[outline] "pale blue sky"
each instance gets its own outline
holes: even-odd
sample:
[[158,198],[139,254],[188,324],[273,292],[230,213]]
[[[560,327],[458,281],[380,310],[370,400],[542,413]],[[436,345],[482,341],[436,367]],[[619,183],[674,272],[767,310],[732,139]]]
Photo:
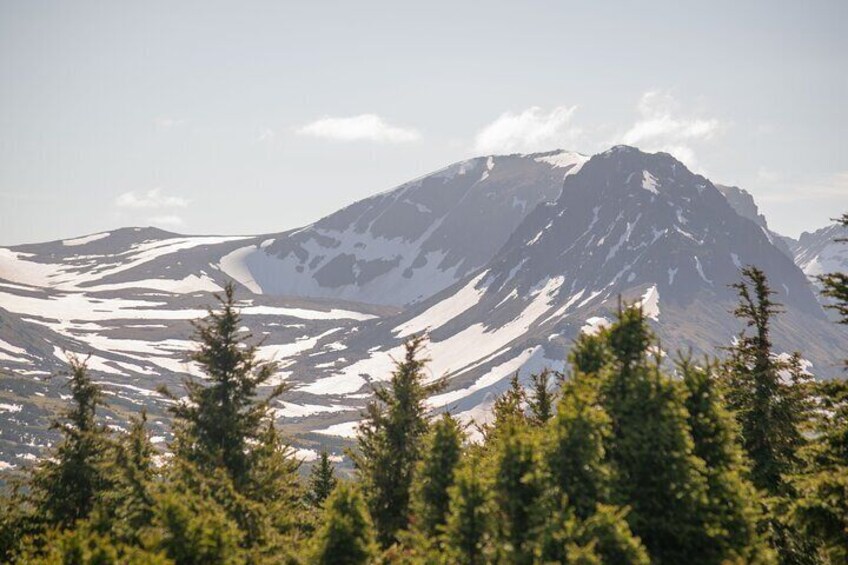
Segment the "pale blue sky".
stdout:
[[63,2],[0,0],[0,245],[64,238],[129,225],[154,225],[184,233],[266,233],[304,225],[344,205],[471,155],[564,148],[593,153],[623,141],[650,150],[668,150],[715,181],[742,186],[754,194],[774,229],[790,235],[818,227],[848,208],[848,103],[848,1],[799,2],[420,2],[416,8],[400,2]]

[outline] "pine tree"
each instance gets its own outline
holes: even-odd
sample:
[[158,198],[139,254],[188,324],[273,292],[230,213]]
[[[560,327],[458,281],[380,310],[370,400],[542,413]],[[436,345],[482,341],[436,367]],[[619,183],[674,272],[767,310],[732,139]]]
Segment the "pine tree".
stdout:
[[689,423],[694,443],[694,454],[704,461],[707,484],[706,519],[711,528],[712,543],[701,557],[704,563],[722,563],[731,555],[749,562],[764,556],[762,542],[758,539],[757,526],[758,515],[752,502],[757,499],[753,486],[744,478],[745,470],[741,450],[737,442],[737,432],[734,418],[728,411],[719,390],[715,367],[710,364],[697,367],[688,356],[681,356],[676,366],[686,388],[686,405]]
[[581,333],[575,341],[569,354],[569,361],[573,370],[578,371],[587,375],[592,374],[596,374],[612,360],[611,353],[607,343],[608,339],[607,330],[603,329],[596,334],[591,334]]
[[274,386],[268,394],[260,398],[259,387],[269,384],[277,368],[274,363],[263,363],[257,360],[257,346],[249,343],[250,335],[240,335],[241,319],[235,303],[233,283],[227,283],[224,296],[216,296],[222,308],[217,312],[210,310],[205,320],[194,323],[199,347],[190,357],[209,378],[204,381],[189,379],[184,382],[189,402],[180,401],[164,387],[159,391],[177,402],[170,408],[174,421],[176,440],[173,447],[176,454],[208,470],[219,468],[225,469],[238,489],[247,489],[250,481],[252,461],[252,449],[265,431],[265,424],[270,418],[269,404],[285,391],[285,385]]
[[546,428],[545,457],[547,468],[552,482],[558,493],[565,496],[567,501],[580,519],[585,519],[594,512],[598,503],[609,502],[611,474],[606,458],[605,444],[611,435],[611,421],[599,400],[596,380],[576,371],[569,382],[564,383],[556,415]]
[[328,452],[322,449],[318,461],[314,464],[310,473],[308,500],[313,506],[320,507],[332,492],[337,483],[334,467],[330,461]]
[[449,507],[449,490],[453,484],[462,453],[464,433],[458,421],[446,413],[432,424],[432,428],[426,439],[422,458],[418,465],[413,486],[412,507],[414,531],[430,540],[437,538],[444,526]]
[[441,381],[425,385],[423,370],[427,361],[421,354],[425,336],[415,336],[405,343],[405,359],[398,363],[388,386],[375,390],[375,400],[369,403],[358,433],[358,452],[351,454],[368,498],[369,509],[376,528],[378,541],[385,549],[394,543],[398,532],[408,527],[410,491],[415,467],[421,455],[424,437],[428,430],[426,398],[443,386]]
[[526,392],[520,382],[517,371],[510,379],[508,388],[496,398],[492,407],[491,421],[483,425],[479,428],[485,440],[485,445],[493,445],[501,430],[511,425],[526,422],[525,408],[527,399]]
[[373,529],[363,497],[356,489],[346,483],[340,483],[326,501],[319,528],[314,538],[310,563],[333,565],[351,565],[372,563],[377,553]]
[[34,503],[38,510],[38,519],[47,525],[69,527],[77,520],[87,518],[93,509],[100,493],[111,487],[111,480],[106,468],[111,446],[108,430],[96,421],[96,408],[103,405],[101,390],[91,379],[87,372],[86,361],[69,354],[68,359],[71,369],[69,382],[72,406],[65,411],[61,419],[54,421],[53,428],[58,429],[62,437],[53,457],[42,460],[33,475],[31,485]]
[[654,339],[640,308],[630,307],[620,310],[618,318],[607,334],[614,361],[608,368],[603,387],[603,405],[613,424],[607,453],[615,478],[613,489],[613,503],[632,508],[627,518],[634,533],[640,537],[655,561],[662,563],[686,562],[687,557],[704,553],[712,542],[702,502],[707,492],[703,461],[695,456],[682,387],[661,371],[657,361],[649,360],[648,353]]
[[498,544],[498,549],[504,562],[519,563],[532,563],[538,531],[544,519],[544,502],[545,484],[540,461],[540,451],[536,437],[527,427],[516,422],[508,422],[500,431],[492,452],[492,497]]
[[[733,313],[755,331],[752,335],[742,334],[731,351],[731,356],[728,362],[728,399],[731,408],[736,411],[741,430],[743,445],[751,460],[751,477],[755,486],[773,495],[782,493],[788,487],[784,479],[799,468],[798,450],[805,443],[801,429],[807,415],[807,391],[797,356],[789,363],[773,355],[770,333],[772,317],[782,311],[780,305],[772,300],[772,292],[764,273],[755,267],[747,267],[742,270],[743,280],[732,287],[737,290],[740,302]],[[792,381],[786,384],[781,377],[781,372],[789,372]]]
[[493,528],[489,497],[489,483],[481,476],[478,459],[474,458],[465,462],[456,473],[454,485],[449,489],[449,509],[442,540],[445,562],[460,565],[482,565],[493,562],[492,535]]
[[151,524],[153,516],[154,497],[153,493],[156,474],[153,458],[155,450],[151,442],[146,428],[147,418],[146,409],[142,409],[140,416],[132,419],[128,433],[115,445],[114,456],[108,470],[114,481],[112,488],[103,495],[97,506],[92,520],[97,531],[110,534],[122,543],[141,544],[140,531]]
[[542,426],[553,416],[555,399],[555,394],[551,389],[550,383],[551,379],[551,372],[547,369],[543,369],[542,371],[531,375],[531,394],[528,399],[528,404],[530,415],[529,420],[533,425]]

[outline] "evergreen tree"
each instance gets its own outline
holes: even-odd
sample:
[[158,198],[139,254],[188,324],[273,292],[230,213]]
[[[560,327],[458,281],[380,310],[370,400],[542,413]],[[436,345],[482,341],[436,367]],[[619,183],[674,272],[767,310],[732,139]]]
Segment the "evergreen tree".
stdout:
[[696,455],[704,461],[707,484],[706,514],[713,543],[701,557],[704,563],[723,563],[730,555],[750,561],[764,557],[763,548],[757,534],[757,515],[753,502],[757,497],[753,487],[744,477],[745,470],[741,450],[737,442],[737,430],[732,416],[727,410],[720,394],[714,366],[709,364],[702,367],[694,364],[689,356],[681,356],[676,366],[686,388],[686,407]]
[[486,441],[486,445],[493,445],[500,431],[510,425],[526,422],[525,407],[527,399],[526,392],[520,383],[517,371],[510,379],[509,388],[497,397],[492,407],[491,421],[480,427],[480,431]]
[[173,447],[176,454],[196,464],[202,469],[224,468],[238,489],[247,488],[250,478],[253,451],[250,447],[259,441],[270,415],[269,404],[285,390],[285,385],[277,385],[263,398],[259,397],[259,387],[269,384],[277,368],[274,363],[263,363],[257,360],[257,346],[248,343],[251,335],[241,335],[241,317],[236,307],[233,283],[227,283],[223,297],[216,295],[221,307],[220,311],[209,310],[206,320],[194,323],[199,347],[190,357],[209,378],[204,381],[189,379],[184,382],[189,402],[181,402],[163,386],[159,391],[177,402],[169,409],[174,418],[176,440]]
[[[732,286],[737,290],[740,302],[733,313],[755,331],[752,335],[742,333],[732,350],[728,365],[728,399],[731,408],[736,411],[741,430],[743,445],[751,460],[751,477],[755,486],[773,495],[784,492],[787,487],[784,477],[798,470],[798,450],[804,443],[801,427],[807,417],[807,391],[797,356],[789,363],[773,355],[770,334],[772,316],[782,311],[779,305],[772,300],[773,293],[764,273],[755,267],[747,267],[742,270],[743,280]],[[785,382],[781,377],[782,372],[790,374],[790,382]]]
[[113,459],[109,471],[114,481],[112,488],[103,495],[96,509],[93,519],[96,530],[102,533],[109,533],[123,543],[137,544],[141,542],[140,531],[151,523],[153,516],[154,499],[153,494],[156,471],[153,460],[155,450],[151,442],[146,428],[147,418],[146,409],[142,409],[140,416],[132,419],[129,431],[116,445]]
[[527,427],[515,422],[508,422],[500,431],[492,453],[492,497],[499,553],[503,562],[520,563],[532,563],[538,531],[544,519],[544,499],[545,485],[539,458],[540,452],[536,438]]
[[424,437],[428,429],[426,398],[441,388],[443,383],[425,384],[423,370],[428,360],[420,355],[425,336],[415,336],[405,343],[405,359],[398,363],[388,386],[375,389],[375,400],[369,403],[358,433],[358,452],[351,454],[368,498],[369,509],[376,528],[378,542],[386,549],[396,541],[397,533],[408,527],[410,491],[415,467],[421,455]]
[[587,375],[599,373],[602,368],[612,361],[611,353],[607,343],[607,330],[603,329],[596,334],[581,333],[575,341],[569,354],[569,361],[573,369]]
[[550,386],[551,374],[548,369],[543,369],[542,371],[531,375],[531,389],[532,393],[528,399],[528,404],[530,415],[529,420],[533,425],[540,426],[544,425],[553,415],[555,399],[555,395]]
[[329,496],[337,484],[337,480],[335,474],[335,469],[329,459],[329,455],[326,450],[322,450],[317,461],[313,466],[310,473],[308,499],[313,506],[320,507]]
[[312,506],[320,507],[329,496],[335,488],[338,482],[335,473],[335,466],[331,463],[329,454],[326,450],[322,450],[319,455],[318,459],[313,465],[310,471],[307,499]]
[[794,485],[799,493],[793,507],[795,519],[806,538],[820,541],[823,546],[823,551],[831,563],[848,563],[848,381],[841,379],[819,384],[820,403],[815,431],[816,441],[807,447],[805,455],[810,464],[810,471],[798,477]]
[[681,385],[663,373],[655,360],[649,359],[648,354],[654,339],[640,308],[630,307],[620,310],[617,322],[607,331],[608,342],[615,361],[608,367],[603,386],[603,404],[613,426],[607,454],[616,480],[613,486],[613,503],[632,508],[627,518],[634,533],[640,537],[654,560],[660,563],[684,563],[689,556],[705,553],[712,542],[703,505],[707,492],[703,461],[695,456]]
[[599,400],[596,380],[576,371],[570,381],[564,383],[556,415],[546,428],[545,457],[549,476],[558,493],[565,496],[567,501],[581,520],[593,514],[598,503],[609,502],[611,475],[606,458],[605,444],[609,439],[611,432],[611,421]]
[[373,529],[364,500],[359,492],[348,484],[340,483],[326,501],[319,528],[314,539],[310,563],[333,565],[351,565],[372,563],[377,553]]
[[444,562],[460,565],[482,565],[493,562],[492,537],[493,526],[488,494],[489,484],[482,476],[478,468],[479,462],[475,457],[464,463],[457,472],[454,484],[449,490],[449,510],[443,536]]
[[453,484],[462,453],[462,446],[464,439],[464,433],[458,421],[446,413],[434,423],[425,443],[423,455],[416,472],[412,498],[413,525],[415,532],[429,539],[435,539],[442,531],[449,508],[449,489]]
[[41,460],[35,471],[30,486],[39,521],[51,526],[70,527],[76,521],[88,517],[95,505],[98,495],[111,487],[111,478],[106,468],[111,448],[108,430],[96,421],[96,407],[103,405],[101,389],[90,379],[85,361],[69,354],[68,359],[71,369],[69,382],[72,406],[65,411],[61,419],[54,421],[53,428],[58,429],[62,437],[52,457]]

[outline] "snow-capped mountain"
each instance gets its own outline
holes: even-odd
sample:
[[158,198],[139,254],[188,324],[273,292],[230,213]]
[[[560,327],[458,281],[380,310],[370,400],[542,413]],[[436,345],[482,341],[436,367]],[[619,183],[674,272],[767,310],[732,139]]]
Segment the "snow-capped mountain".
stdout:
[[307,227],[246,244],[221,259],[221,268],[252,291],[261,294],[334,298],[379,304],[402,305],[422,300],[449,286],[488,262],[520,223],[539,203],[557,199],[564,177],[576,173],[588,157],[573,152],[555,151],[537,154],[481,157],[458,163],[347,207]]
[[[773,336],[777,347],[790,352],[801,347],[821,375],[836,373],[847,334],[827,321],[803,273],[771,240],[758,224],[737,214],[711,182],[691,172],[668,154],[649,155],[628,147],[618,147],[589,159],[577,174],[567,178],[558,201],[540,205],[526,218],[491,262],[454,286],[395,317],[369,322],[350,338],[343,353],[324,352],[309,360],[295,360],[293,373],[304,373],[315,360],[328,370],[300,387],[302,393],[339,399],[366,393],[371,382],[387,378],[393,357],[399,357],[404,337],[428,329],[431,337],[429,348],[433,377],[448,376],[449,390],[431,400],[436,407],[448,407],[465,417],[477,417],[516,370],[526,373],[547,366],[561,369],[571,340],[581,331],[590,331],[612,319],[620,297],[641,303],[656,327],[666,351],[691,349],[696,354],[713,354],[743,328],[731,313],[737,297],[728,285],[738,281],[741,266],[755,263],[767,273],[787,311],[777,322]],[[350,433],[350,422],[338,421],[323,429],[326,433]]]
[[[786,309],[773,331],[776,347],[789,352],[800,348],[818,376],[837,373],[848,338],[844,329],[828,321],[804,272],[792,261],[744,191],[717,187],[665,153],[647,154],[629,147],[617,147],[590,158],[569,152],[483,157],[460,163],[347,207],[305,228],[271,235],[234,237],[188,237],[152,229],[124,229],[70,240],[0,249],[0,370],[7,371],[0,397],[0,461],[14,466],[16,456],[31,457],[47,439],[46,422],[64,394],[61,379],[46,379],[63,367],[63,351],[92,354],[88,364],[111,397],[110,417],[118,427],[141,404],[149,406],[159,442],[166,438],[165,402],[153,391],[161,383],[176,387],[183,376],[197,371],[185,358],[191,346],[189,321],[203,315],[213,293],[229,278],[239,281],[245,327],[264,340],[260,355],[281,361],[279,377],[293,386],[276,412],[303,448],[350,435],[374,383],[386,379],[406,337],[428,329],[432,376],[448,376],[449,389],[430,400],[432,404],[478,420],[512,373],[562,367],[571,340],[581,331],[592,331],[612,318],[620,297],[642,303],[668,352],[689,347],[696,353],[714,353],[742,329],[730,313],[736,299],[728,285],[739,280],[739,267],[753,263],[765,270]],[[804,265],[825,264],[839,252],[812,245],[834,234],[812,234],[795,251]]]

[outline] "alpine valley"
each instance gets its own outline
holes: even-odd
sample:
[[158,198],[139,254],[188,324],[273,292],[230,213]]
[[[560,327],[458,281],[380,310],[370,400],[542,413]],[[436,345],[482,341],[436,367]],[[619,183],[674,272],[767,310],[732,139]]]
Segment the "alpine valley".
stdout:
[[356,203],[301,229],[255,236],[184,236],[152,228],[127,228],[61,241],[0,248],[0,469],[19,466],[51,442],[50,419],[68,397],[64,377],[66,352],[89,356],[88,366],[109,397],[106,417],[113,426],[124,429],[128,416],[146,405],[157,443],[168,440],[167,400],[155,391],[160,384],[177,390],[184,377],[199,374],[187,356],[193,346],[191,321],[203,316],[226,281],[235,281],[245,330],[254,335],[262,358],[279,362],[278,378],[291,386],[275,410],[304,458],[313,458],[318,444],[337,449],[350,438],[373,387],[388,379],[406,337],[427,331],[431,378],[447,377],[447,389],[430,399],[431,405],[477,422],[484,421],[490,404],[517,371],[522,379],[546,367],[561,371],[573,338],[609,323],[622,301],[640,302],[661,340],[661,356],[691,350],[694,355],[710,354],[730,344],[743,328],[732,313],[740,267],[753,263],[765,272],[784,311],[775,321],[773,340],[777,351],[801,351],[807,370],[822,379],[839,373],[848,342],[848,332],[833,321],[819,298],[814,275],[848,269],[848,247],[833,241],[848,234],[835,225],[791,239],[772,232],[750,195],[740,188],[716,185],[665,153],[648,154],[625,145],[590,157],[568,151],[487,156],[464,161]]

